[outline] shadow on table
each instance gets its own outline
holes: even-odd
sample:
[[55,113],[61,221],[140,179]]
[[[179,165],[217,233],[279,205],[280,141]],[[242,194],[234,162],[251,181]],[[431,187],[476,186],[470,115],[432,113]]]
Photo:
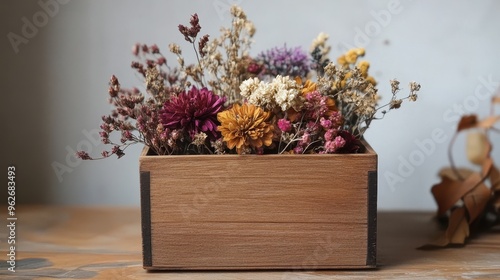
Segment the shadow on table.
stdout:
[[439,224],[433,218],[433,213],[397,212],[398,213],[388,212],[380,212],[378,215],[378,259],[377,264],[382,268],[386,266],[393,266],[410,263],[418,259],[429,258],[433,251],[426,251],[418,250],[417,248],[436,238],[440,232]]

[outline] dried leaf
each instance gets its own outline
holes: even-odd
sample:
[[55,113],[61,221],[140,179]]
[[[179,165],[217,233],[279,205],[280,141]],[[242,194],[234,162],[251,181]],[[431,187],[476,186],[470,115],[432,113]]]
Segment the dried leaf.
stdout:
[[441,182],[433,186],[431,190],[438,205],[438,216],[442,216],[461,199],[464,195],[470,191],[476,186],[483,180],[482,176],[478,173],[472,173],[466,180],[462,181],[454,180],[447,177],[443,177]]
[[494,191],[500,191],[500,170],[494,165],[492,165],[491,168],[490,175],[489,173],[489,178],[491,185],[491,189]]
[[488,156],[485,160],[482,165],[482,172],[484,179],[488,178],[489,175],[490,177],[490,173],[494,165],[493,166],[493,161],[491,157]]
[[491,170],[489,174],[489,178],[491,186],[491,190],[493,193],[495,197],[493,204],[494,209],[498,212],[500,212],[500,171],[495,165],[491,165]]
[[451,213],[450,220],[446,233],[450,244],[463,244],[465,240],[469,235],[469,225],[466,218],[464,208],[460,207],[462,208],[458,208]]
[[470,176],[474,171],[470,169],[464,168],[458,168],[455,170],[452,169],[454,168],[448,168],[450,167],[441,169],[438,175],[442,178],[445,177],[455,180],[459,180],[459,177],[457,176],[457,172],[462,178],[466,178]]
[[476,126],[481,128],[490,129],[494,126],[494,124],[500,120],[500,116],[491,116],[477,123]]
[[[500,115],[494,115],[494,105],[500,103],[500,94],[492,98],[491,116],[479,121],[475,115],[463,116],[458,125],[457,130],[451,141],[448,152],[451,167],[440,171],[442,181],[432,187],[432,192],[438,205],[438,216],[447,217],[444,215],[462,199],[463,206],[455,207],[451,212],[447,230],[440,238],[429,244],[420,248],[423,249],[444,247],[450,244],[463,244],[470,233],[470,225],[476,220],[489,227],[500,223],[500,170],[495,166],[491,157],[492,144],[490,141],[488,132],[492,130],[499,131],[494,125],[500,121]],[[470,128],[478,128],[485,131],[478,133],[470,133],[467,138],[467,157],[471,162],[481,166],[481,174],[470,170],[456,168],[453,158],[452,147],[459,133]],[[488,227],[475,227],[475,229],[483,229]],[[484,215],[485,219],[478,219]]]
[[451,214],[448,226],[446,231],[435,240],[432,242],[419,248],[420,249],[433,249],[437,248],[444,247],[451,244],[463,244],[465,240],[469,235],[469,226],[465,214],[465,209],[462,207],[455,209]]
[[478,216],[482,213],[491,197],[491,192],[489,188],[484,184],[480,184],[470,192],[466,194],[463,198],[464,204],[468,214],[469,220],[468,219],[469,224],[472,224]]
[[463,116],[460,120],[457,128],[457,132],[474,127],[476,126],[478,122],[477,117],[476,115],[465,115],[467,116]]
[[476,132],[472,133],[467,133],[467,143],[466,150],[468,160],[474,164],[481,165],[489,155],[490,148],[491,146],[485,134],[481,132]]

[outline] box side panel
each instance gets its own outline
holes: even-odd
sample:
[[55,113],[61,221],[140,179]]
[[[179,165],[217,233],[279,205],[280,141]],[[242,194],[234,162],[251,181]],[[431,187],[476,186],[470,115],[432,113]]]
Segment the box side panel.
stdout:
[[236,268],[257,269],[287,268],[292,269],[310,269],[346,266],[366,266],[366,225],[361,224],[277,223],[153,223],[154,248],[153,255],[155,267],[166,269],[232,269]]
[[144,171],[140,171],[140,185],[141,207],[141,222],[142,238],[143,260],[143,265],[145,268],[153,266],[152,265],[151,228],[151,214],[150,191],[150,172]]
[[328,158],[286,157],[273,158],[257,157],[250,159],[242,157],[205,157],[204,161],[186,157],[156,159],[149,157],[141,158],[141,171],[150,171],[151,241],[150,248],[156,248],[151,252],[152,266],[148,269],[270,269],[281,268],[292,269],[355,268],[372,267],[375,260],[375,240],[371,238],[376,221],[369,217],[373,211],[373,193],[367,185],[373,185],[373,175],[368,179],[368,171],[376,170],[376,155],[364,157],[346,157],[336,162]]
[[166,164],[157,166],[151,169],[151,203],[155,212],[152,221],[179,222],[204,222],[208,221],[227,222],[341,222],[367,223],[367,199],[368,171],[375,170],[365,167],[370,162],[357,160],[347,160],[341,163],[318,159],[310,161],[305,158],[286,157],[270,161],[262,157],[246,160],[235,158],[227,161],[222,156],[220,161],[170,161]]
[[377,190],[378,180],[377,171],[368,171],[368,211],[367,215],[368,219],[367,230],[368,230],[367,237],[368,244],[367,245],[367,258],[366,262],[367,266],[376,267],[377,243],[377,198],[378,188]]

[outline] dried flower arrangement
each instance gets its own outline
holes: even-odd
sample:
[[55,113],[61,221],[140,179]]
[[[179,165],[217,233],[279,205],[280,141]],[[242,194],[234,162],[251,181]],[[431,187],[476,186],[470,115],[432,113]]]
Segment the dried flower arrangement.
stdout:
[[[500,95],[492,97],[491,114],[486,118],[480,121],[476,115],[463,116],[458,124],[457,130],[450,144],[448,152],[451,167],[442,169],[439,174],[442,181],[432,187],[432,193],[438,205],[437,217],[446,227],[446,231],[436,240],[420,248],[429,249],[445,247],[451,245],[463,245],[471,234],[500,225],[500,171],[491,158],[492,144],[488,135],[493,132],[500,132],[500,128],[493,126],[500,121],[500,115],[495,113],[494,106],[500,104]],[[453,160],[452,147],[459,134],[467,131],[467,157],[470,162],[480,167],[481,171],[476,171],[466,168],[457,168]]]
[[[145,94],[136,89],[124,89],[114,75],[109,86],[110,103],[115,107],[111,114],[102,118],[101,135],[103,143],[112,145],[111,151],[102,151],[102,157],[116,156],[123,157],[126,147],[141,142],[158,155],[189,154],[259,154],[354,153],[364,151],[360,140],[372,121],[383,117],[387,111],[399,108],[404,100],[416,101],[420,85],[414,82],[409,83],[409,95],[401,99],[397,95],[400,89],[398,80],[391,80],[392,98],[388,103],[380,106],[375,79],[368,74],[369,62],[357,60],[366,53],[362,48],[352,49],[339,57],[336,65],[327,58],[331,48],[327,45],[328,35],[321,33],[314,41],[308,54],[300,48],[277,47],[252,57],[249,52],[255,27],[240,7],[232,6],[232,25],[228,28],[222,28],[220,38],[210,39],[207,34],[198,39],[201,28],[197,14],[192,15],[189,26],[179,25],[179,31],[194,50],[197,60],[195,64],[186,64],[179,44],[169,44],[169,51],[177,57],[178,67],[171,67],[157,45],[134,45],[133,52],[138,60],[131,65],[145,80],[146,90]],[[111,141],[112,132],[120,132],[120,142]],[[79,151],[78,156],[83,159],[92,159],[85,151]]]

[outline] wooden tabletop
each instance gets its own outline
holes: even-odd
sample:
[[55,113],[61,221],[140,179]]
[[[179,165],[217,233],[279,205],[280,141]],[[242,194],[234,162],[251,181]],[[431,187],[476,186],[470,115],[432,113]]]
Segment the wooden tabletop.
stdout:
[[[16,226],[16,272],[10,272],[6,260],[7,241],[9,234],[3,225],[0,234],[1,254],[0,279],[195,279],[312,279],[409,279],[417,277],[427,279],[500,279],[500,227],[473,239],[463,248],[451,248],[434,251],[421,251],[415,249],[436,235],[438,226],[433,222],[431,213],[381,212],[378,217],[378,268],[373,270],[311,271],[178,272],[147,272],[142,268],[140,209],[106,208],[83,208],[27,206],[18,208]],[[8,224],[5,210],[0,216],[3,223]]]

